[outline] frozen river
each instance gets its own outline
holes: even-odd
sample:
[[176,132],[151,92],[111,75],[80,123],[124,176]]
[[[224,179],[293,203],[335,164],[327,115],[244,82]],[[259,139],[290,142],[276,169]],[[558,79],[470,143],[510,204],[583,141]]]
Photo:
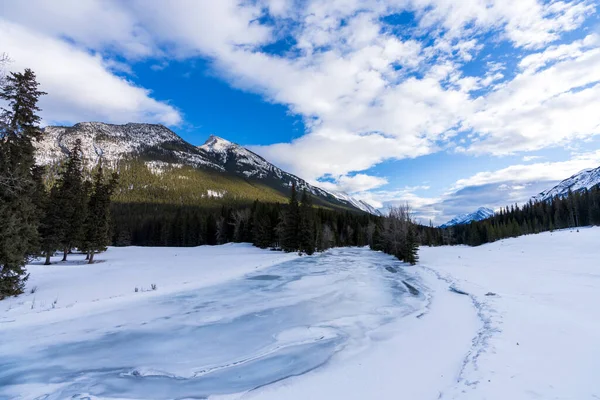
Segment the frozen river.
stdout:
[[[203,398],[213,395],[245,392],[319,368],[333,357],[363,350],[378,337],[378,328],[425,307],[426,301],[421,283],[410,280],[402,271],[402,264],[389,256],[359,248],[333,249],[317,256],[296,258],[214,286],[154,296],[132,302],[118,303],[101,311],[34,327],[26,326],[4,332],[0,324],[0,397],[22,391],[35,398],[52,399],[76,398]],[[405,282],[415,287],[411,291]]]

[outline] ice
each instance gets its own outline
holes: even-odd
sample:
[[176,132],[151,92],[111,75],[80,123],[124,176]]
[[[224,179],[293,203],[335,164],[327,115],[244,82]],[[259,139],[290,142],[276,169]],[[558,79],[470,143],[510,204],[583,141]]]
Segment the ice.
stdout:
[[411,313],[423,306],[425,297],[412,295],[401,282],[409,276],[389,273],[385,267],[401,265],[392,257],[362,249],[334,249],[321,255],[295,258],[223,283],[202,288],[147,297],[142,301],[119,302],[117,306],[74,318],[59,319],[39,327],[29,324],[0,332],[0,394],[11,396],[26,390],[45,395],[47,399],[60,399],[75,396],[95,396],[99,398],[203,398],[212,395],[246,392],[289,377],[303,374],[325,364],[332,356],[348,347],[357,348],[366,343],[369,334],[394,320]]
[[[113,248],[99,257],[103,262],[89,266],[76,254],[71,262],[47,267],[37,264],[28,267],[32,275],[25,295],[0,302],[0,399],[155,399],[366,400],[410,400],[600,399],[600,307],[600,267],[597,248],[600,228],[580,228],[504,240],[474,248],[463,246],[420,249],[420,264],[410,267],[389,256],[363,248],[334,249],[311,257],[256,249],[244,244],[186,249],[160,248]],[[149,290],[153,282],[159,289]]]

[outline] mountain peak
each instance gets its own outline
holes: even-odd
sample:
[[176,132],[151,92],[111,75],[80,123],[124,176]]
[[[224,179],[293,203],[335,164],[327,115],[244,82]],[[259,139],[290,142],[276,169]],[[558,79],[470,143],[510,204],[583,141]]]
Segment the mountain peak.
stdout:
[[494,210],[484,207],[480,207],[475,211],[471,213],[459,215],[446,223],[439,227],[444,228],[449,227],[457,225],[467,224],[473,221],[480,221],[488,218],[494,215]]
[[586,189],[590,189],[600,184],[600,167],[593,169],[585,169],[574,175],[562,181],[557,185],[552,188],[537,195],[532,198],[533,201],[545,201],[550,200],[555,197],[561,197],[565,196],[570,192],[577,192]]
[[230,148],[238,145],[218,136],[211,134],[204,144],[200,147],[206,151],[213,152],[219,152],[224,151]]

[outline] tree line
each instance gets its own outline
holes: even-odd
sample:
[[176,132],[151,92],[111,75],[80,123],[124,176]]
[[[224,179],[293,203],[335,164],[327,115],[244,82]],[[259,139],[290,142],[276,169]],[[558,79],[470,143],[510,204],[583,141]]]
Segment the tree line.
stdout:
[[448,245],[463,244],[475,246],[507,238],[515,237],[560,229],[574,228],[593,225],[600,225],[600,186],[595,186],[589,190],[585,189],[577,192],[570,191],[564,196],[558,196],[548,200],[535,202],[531,200],[522,206],[516,204],[502,208],[493,217],[480,221],[475,221],[465,225],[459,225],[435,231],[423,230],[423,243],[431,245]]
[[[208,208],[201,206],[143,203],[113,203],[111,209],[114,224],[113,243],[118,246],[185,246],[214,245],[232,242],[248,242],[260,248],[280,249],[287,252],[298,252],[309,254],[334,247],[355,246],[369,246],[375,249],[385,251],[409,262],[416,262],[416,242],[415,229],[406,229],[406,225],[395,220],[360,212],[335,210],[314,206],[311,195],[305,191],[299,193],[293,185],[290,196],[286,204],[258,201],[247,203],[226,202],[219,207]],[[408,243],[404,242],[404,235],[409,235]],[[412,252],[406,250],[412,246]]]

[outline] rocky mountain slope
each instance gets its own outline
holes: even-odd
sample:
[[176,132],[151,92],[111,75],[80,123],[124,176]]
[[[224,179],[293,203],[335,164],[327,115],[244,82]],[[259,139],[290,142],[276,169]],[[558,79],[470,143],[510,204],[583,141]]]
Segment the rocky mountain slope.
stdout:
[[[255,190],[266,187],[280,194],[280,199],[288,195],[293,184],[301,191],[306,190],[313,195],[316,203],[328,207],[356,210],[379,214],[374,208],[343,193],[332,193],[312,185],[300,178],[284,171],[244,147],[215,136],[210,136],[203,146],[194,146],[184,140],[171,130],[161,125],[131,123],[123,125],[115,125],[97,122],[82,122],[71,127],[55,126],[46,127],[43,139],[37,145],[37,162],[41,165],[51,165],[59,163],[73,146],[77,139],[82,140],[82,149],[85,161],[88,166],[94,166],[101,156],[104,163],[114,166],[125,160],[143,163],[154,174],[162,174],[166,171],[171,172],[175,169],[191,168],[195,171],[211,173],[211,180],[227,181],[226,185],[213,188],[203,188],[200,197],[223,197],[227,193],[221,188],[244,185],[252,186],[252,190],[247,190],[249,198],[256,195]],[[192,183],[198,179],[191,179],[188,172],[179,177]],[[244,190],[237,190],[236,199],[243,195]],[[186,189],[193,191],[194,187]]]
[[355,199],[345,193],[328,191],[309,184],[301,178],[286,172],[265,160],[264,158],[241,146],[214,135],[211,135],[204,145],[199,147],[211,162],[222,167],[228,172],[250,179],[258,180],[273,188],[282,188],[286,192],[294,183],[299,191],[306,190],[316,197],[335,204],[340,203],[348,207],[355,208],[376,215],[380,215],[379,211],[365,202]]
[[556,186],[533,197],[533,201],[546,201],[558,196],[559,197],[567,195],[569,191],[574,192],[580,191],[586,189],[590,189],[600,184],[600,167],[597,168],[584,170],[562,181]]
[[474,212],[460,215],[456,217],[444,224],[439,227],[445,228],[457,225],[467,224],[473,221],[480,221],[484,219],[488,218],[494,215],[494,211],[488,208],[481,207]]

